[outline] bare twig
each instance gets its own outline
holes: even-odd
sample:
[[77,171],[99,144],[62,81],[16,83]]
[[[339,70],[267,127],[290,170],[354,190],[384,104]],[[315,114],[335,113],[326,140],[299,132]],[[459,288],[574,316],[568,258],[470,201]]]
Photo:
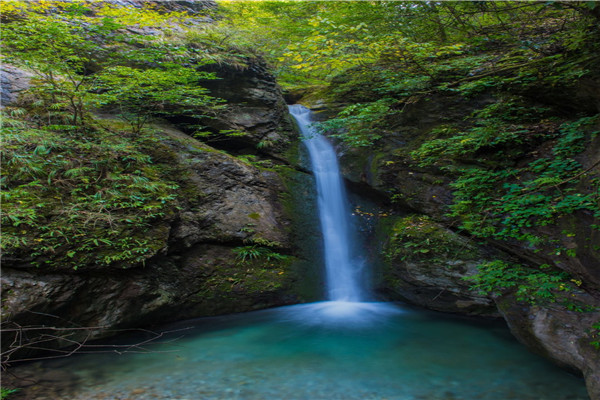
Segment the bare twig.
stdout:
[[[178,350],[165,350],[157,351],[148,345],[169,344],[179,340],[182,336],[156,342],[168,335],[192,329],[192,327],[157,332],[145,329],[126,329],[110,330],[105,326],[89,326],[85,327],[51,314],[29,311],[31,313],[63,321],[76,326],[53,326],[39,325],[23,326],[15,322],[7,321],[0,324],[0,334],[12,336],[10,344],[0,354],[1,369],[5,372],[11,363],[30,361],[36,361],[69,357],[76,353],[114,353],[119,354],[130,353],[173,352]],[[113,334],[135,332],[149,334],[150,338],[131,344],[89,344],[88,341],[92,339],[94,332],[99,330]],[[34,353],[45,353],[45,355],[16,357],[17,354],[28,351]],[[52,344],[58,342],[66,343],[68,345],[53,349]]]

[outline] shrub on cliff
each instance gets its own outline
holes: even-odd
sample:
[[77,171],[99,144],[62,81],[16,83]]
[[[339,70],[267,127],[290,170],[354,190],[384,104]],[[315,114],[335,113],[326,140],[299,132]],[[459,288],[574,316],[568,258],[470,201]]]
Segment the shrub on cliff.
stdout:
[[[3,164],[2,195],[3,260],[18,264],[64,268],[102,267],[111,266],[127,267],[138,265],[164,248],[168,230],[160,221],[174,212],[178,185],[171,176],[178,175],[169,164],[169,152],[152,134],[142,129],[150,117],[174,113],[188,115],[209,114],[218,108],[221,101],[209,95],[201,82],[217,78],[211,73],[197,71],[198,67],[209,62],[192,49],[165,43],[166,34],[189,16],[184,13],[161,13],[149,7],[134,9],[84,2],[56,1],[25,2],[7,1],[0,4],[4,21],[2,48],[7,61],[33,73],[32,86],[15,105],[3,108]],[[100,109],[116,111],[129,125],[93,116]],[[156,35],[148,35],[148,29],[163,29]]]

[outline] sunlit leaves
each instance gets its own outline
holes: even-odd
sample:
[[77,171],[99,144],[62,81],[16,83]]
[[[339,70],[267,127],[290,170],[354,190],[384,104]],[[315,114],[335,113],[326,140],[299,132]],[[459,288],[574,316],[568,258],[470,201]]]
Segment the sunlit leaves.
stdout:
[[129,26],[144,27],[166,27],[173,26],[184,23],[187,19],[191,17],[187,12],[181,12],[171,11],[167,13],[160,11],[160,4],[154,3],[146,3],[140,8],[128,7],[124,7],[108,3],[96,5],[95,12],[96,16],[107,18],[117,24]]
[[390,107],[395,103],[393,99],[385,98],[374,102],[365,104],[354,104],[346,107],[337,117],[319,124],[319,129],[328,133],[330,136],[338,138],[351,145],[358,147],[369,146],[382,137],[381,129],[376,129],[385,118],[389,117],[392,113]]
[[215,79],[215,74],[197,71],[177,65],[172,65],[167,68],[157,68],[139,69],[123,66],[118,66],[106,68],[99,74],[97,86],[103,93],[99,96],[104,104],[119,106],[121,116],[125,117],[131,124],[134,131],[139,132],[148,117],[154,114],[169,115],[176,110],[179,115],[200,115],[216,108],[219,101],[213,97],[208,95],[208,90],[199,85],[201,79]]

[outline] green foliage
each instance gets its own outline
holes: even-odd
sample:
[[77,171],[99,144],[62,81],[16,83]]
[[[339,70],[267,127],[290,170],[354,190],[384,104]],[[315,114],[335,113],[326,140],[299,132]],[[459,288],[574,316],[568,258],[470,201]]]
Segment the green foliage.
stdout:
[[[556,224],[562,218],[580,211],[600,217],[600,186],[574,157],[581,153],[597,134],[598,115],[585,117],[560,123],[557,118],[547,119],[551,112],[547,107],[526,107],[523,99],[518,97],[506,97],[477,111],[471,117],[472,125],[467,129],[461,129],[457,126],[444,126],[431,133],[438,137],[425,142],[410,155],[424,167],[433,166],[442,167],[457,177],[451,185],[454,190],[454,202],[450,207],[450,215],[461,221],[461,227],[476,237],[507,241],[517,240],[536,252],[547,248],[546,260],[563,255],[576,258],[579,249],[561,247],[557,241],[533,232],[539,231],[538,227]],[[534,304],[559,303],[573,311],[590,311],[589,307],[569,298],[581,283],[547,264],[535,268],[502,261],[494,261],[479,266],[479,273],[470,279],[474,282],[473,288],[483,294],[497,295],[505,291],[513,291],[519,300]],[[552,147],[541,158],[535,150],[544,141]],[[575,237],[575,232],[562,232],[567,237]],[[585,184],[590,190],[582,193],[581,189]],[[513,160],[526,157],[526,162]]]
[[238,30],[237,41],[242,45],[250,46],[261,50],[273,65],[284,86],[290,87],[323,84],[326,78],[358,64],[367,59],[373,60],[368,51],[368,36],[373,33],[369,28],[369,21],[378,21],[382,15],[375,15],[371,6],[361,2],[340,2],[336,4],[314,1],[300,2],[278,1],[252,2],[222,1],[219,3],[224,10],[225,18],[220,24]]
[[192,17],[185,12],[170,11],[166,12],[159,3],[144,3],[142,8],[128,7],[123,7],[117,4],[103,3],[94,5],[94,11],[97,17],[101,18],[108,23],[120,26],[124,26],[149,27],[167,29],[183,25]]
[[[135,132],[139,133],[150,116],[167,116],[173,113],[195,118],[213,114],[221,101],[210,96],[201,85],[203,81],[216,79],[215,74],[197,70],[211,61],[201,49],[182,42],[171,29],[176,23],[182,23],[189,17],[185,13],[165,12],[154,9],[155,5],[147,4],[142,8],[130,8],[109,4],[97,4],[88,9],[85,2],[48,1],[39,3],[13,2],[2,5],[9,10],[18,9],[21,17],[3,25],[4,40],[2,46],[8,62],[21,66],[33,72],[36,77],[28,106],[29,111],[38,116],[41,124],[50,124],[82,126],[90,111],[101,106],[117,107]],[[133,24],[139,27],[159,28],[158,35],[146,35],[127,32],[124,28]],[[185,31],[177,33],[184,36]]]
[[[235,272],[227,271],[225,283],[228,287],[239,286],[254,291],[277,290],[284,286],[292,276],[288,273],[288,269],[294,257],[282,254],[279,251],[281,244],[256,236],[246,240],[247,245],[234,248],[232,251],[236,257],[236,262],[233,268],[238,270]],[[208,284],[213,284],[222,285],[223,278],[215,277],[215,281]],[[252,229],[244,230],[249,233],[255,233]]]
[[6,61],[23,66],[33,71],[38,79],[38,85],[34,90],[34,95],[47,116],[53,116],[51,111],[65,111],[71,125],[81,124],[85,115],[85,110],[93,95],[89,91],[92,80],[91,76],[86,73],[86,67],[93,61],[94,53],[97,47],[86,35],[84,28],[80,26],[72,26],[55,18],[31,13],[25,21],[21,20],[3,25],[3,49],[5,54],[10,54]]
[[8,399],[10,396],[11,395],[17,392],[18,392],[19,389],[11,389],[3,387],[1,387],[0,390],[0,400]]
[[391,114],[390,108],[393,103],[393,99],[386,98],[367,104],[354,104],[347,107],[339,113],[337,117],[318,124],[319,129],[325,133],[357,147],[369,146],[381,138],[381,131],[374,130],[385,118]]
[[[461,218],[463,228],[480,237],[494,237],[498,239],[512,238],[529,242],[530,246],[538,244],[542,239],[530,234],[527,228],[552,224],[561,216],[568,215],[578,210],[586,210],[600,217],[599,201],[600,196],[597,190],[586,194],[578,192],[576,184],[583,175],[581,165],[571,157],[582,151],[591,134],[589,128],[597,121],[597,117],[586,117],[576,121],[564,123],[559,128],[551,158],[539,158],[524,166],[499,168],[471,167],[456,167],[457,179],[450,185],[454,188],[455,201],[451,208],[453,216]],[[473,154],[481,148],[481,139],[480,130],[476,128],[446,139],[439,139],[425,144],[413,154],[425,164],[441,157],[453,159]],[[488,145],[495,143],[488,138],[483,141]],[[508,141],[512,145],[518,145],[520,141]],[[475,142],[480,144],[472,147],[469,142]]]
[[155,115],[187,117],[201,118],[217,109],[218,100],[208,95],[208,90],[199,85],[199,81],[204,79],[217,79],[213,73],[200,72],[175,64],[171,64],[160,68],[140,69],[123,66],[110,67],[103,70],[98,77],[97,88],[101,93],[100,98],[103,105],[117,105],[120,110],[119,115],[129,122],[134,132],[139,133],[150,116]]
[[463,279],[473,282],[472,289],[483,295],[499,296],[507,292],[514,293],[518,301],[525,302],[534,305],[549,305],[553,303],[557,303],[571,311],[582,312],[595,312],[598,308],[587,305],[576,299],[576,294],[582,292],[579,288],[582,282],[573,278],[566,272],[553,268],[547,264],[543,264],[535,268],[516,263],[511,263],[499,260],[495,260],[478,266],[479,273]]
[[[479,75],[486,75],[490,68],[498,72],[540,57],[552,56],[564,49],[571,51],[584,49],[592,55],[598,45],[598,33],[592,29],[597,19],[579,3],[560,8],[557,2],[521,4],[518,8],[511,1],[479,2],[375,2],[267,1],[259,2],[221,1],[220,5],[226,11],[221,25],[239,30],[238,41],[247,44],[248,37],[253,41],[250,45],[263,51],[273,65],[285,87],[325,85],[335,76],[348,71],[370,70],[389,78],[377,88],[388,93],[405,91],[401,82],[422,82],[411,86],[421,89],[428,85],[427,79],[447,81],[461,77],[462,90],[478,91],[478,87],[494,83],[470,79]],[[519,49],[518,53],[511,55],[512,61],[502,59],[497,52],[508,48]],[[558,75],[581,74],[581,68],[564,68]],[[546,75],[549,84],[562,84],[555,73]],[[371,81],[364,78],[363,83],[367,84]]]
[[254,237],[247,240],[251,245],[248,245],[234,248],[233,251],[235,253],[239,263],[243,263],[255,261],[263,263],[267,263],[275,261],[282,261],[286,260],[290,257],[276,251],[277,248],[281,246],[278,242],[274,242],[260,237]]
[[591,331],[590,336],[592,337],[592,341],[589,343],[598,350],[600,350],[600,321],[595,323],[591,326]]
[[267,261],[282,260],[286,258],[286,256],[274,251],[270,248],[261,246],[254,244],[256,245],[244,246],[235,248],[233,251],[236,255],[239,261],[243,263],[243,262],[263,259]]
[[98,128],[86,127],[89,137],[85,140],[72,137],[68,131],[52,126],[35,129],[27,120],[4,127],[3,136],[2,222],[3,230],[2,247],[5,255],[21,258],[37,266],[68,267],[119,265],[125,267],[138,264],[155,254],[164,246],[165,237],[154,223],[174,211],[177,185],[169,177],[172,168],[158,163],[152,157],[162,145],[154,138],[147,135],[131,138],[119,132],[114,133]]
[[572,308],[576,306],[564,295],[576,290],[577,284],[566,272],[554,270],[547,264],[542,265],[537,268],[532,268],[517,264],[496,260],[478,265],[479,273],[466,279],[473,282],[473,289],[484,295],[499,295],[507,289],[514,290],[517,299],[532,304],[543,304],[559,302]]

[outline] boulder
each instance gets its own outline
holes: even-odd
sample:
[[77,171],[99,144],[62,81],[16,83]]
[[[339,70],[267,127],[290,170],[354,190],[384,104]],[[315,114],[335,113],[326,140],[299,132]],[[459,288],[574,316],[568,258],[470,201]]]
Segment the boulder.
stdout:
[[481,295],[469,288],[473,284],[465,279],[477,273],[477,265],[486,261],[490,255],[465,238],[422,215],[411,215],[402,217],[388,217],[386,221],[379,224],[380,236],[386,237],[383,250],[386,260],[384,264],[383,278],[378,285],[379,289],[388,299],[405,301],[434,310],[471,315],[499,316],[491,296]]
[[[559,365],[575,371],[579,371],[584,375],[589,395],[592,400],[600,398],[600,350],[591,343],[598,340],[598,331],[593,329],[592,325],[600,320],[600,312],[578,312],[557,304],[543,306],[524,304],[507,295],[495,299],[498,309],[508,324],[511,331],[519,340],[533,351],[553,361]],[[577,294],[576,299],[582,302],[600,307],[600,302],[587,294]]]
[[0,106],[5,106],[10,105],[16,102],[21,92],[29,88],[31,79],[33,74],[13,66],[6,64],[2,64],[0,67]]
[[[181,172],[184,183],[182,200],[176,215],[168,215],[156,224],[164,227],[164,248],[143,265],[123,267],[81,266],[77,271],[70,269],[32,269],[26,265],[4,263],[1,280],[2,284],[3,323],[23,327],[50,327],[50,334],[62,338],[53,328],[78,328],[68,332],[68,343],[61,339],[48,344],[48,348],[115,334],[120,329],[157,325],[181,319],[245,311],[300,302],[301,298],[295,288],[297,275],[292,265],[295,259],[289,234],[290,216],[286,214],[280,196],[286,190],[281,179],[275,172],[258,168],[237,158],[203,144],[175,129],[155,126],[155,135],[175,156],[176,169]],[[264,246],[282,258],[270,259],[257,257],[243,260],[238,250],[253,244]],[[3,344],[10,350],[14,343],[3,337]]]

